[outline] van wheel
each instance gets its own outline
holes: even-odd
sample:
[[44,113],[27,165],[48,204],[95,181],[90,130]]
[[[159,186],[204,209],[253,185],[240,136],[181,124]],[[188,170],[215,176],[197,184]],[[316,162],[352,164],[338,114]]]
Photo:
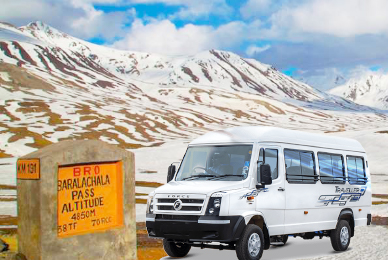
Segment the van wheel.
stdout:
[[236,253],[239,260],[257,260],[261,258],[263,253],[264,245],[264,236],[261,228],[252,224],[250,224],[245,227],[240,239],[236,242]]
[[168,241],[167,239],[163,239],[163,247],[165,251],[169,256],[174,257],[183,257],[187,255],[191,248],[191,247],[189,244],[176,242]]
[[332,246],[335,251],[345,251],[348,247],[350,243],[351,234],[351,230],[349,225],[347,221],[345,220],[340,220],[337,224],[337,225],[336,229],[332,230],[330,235],[331,241]]

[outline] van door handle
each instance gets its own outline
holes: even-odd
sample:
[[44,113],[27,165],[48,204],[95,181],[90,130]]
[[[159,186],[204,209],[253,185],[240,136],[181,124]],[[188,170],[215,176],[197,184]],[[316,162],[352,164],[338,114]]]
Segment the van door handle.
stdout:
[[278,191],[285,191],[285,189],[281,187],[280,188],[279,186]]

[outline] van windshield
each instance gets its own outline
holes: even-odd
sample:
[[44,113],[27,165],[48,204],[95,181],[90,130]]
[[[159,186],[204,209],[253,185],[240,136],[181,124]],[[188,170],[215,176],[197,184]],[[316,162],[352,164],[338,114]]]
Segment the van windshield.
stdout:
[[253,145],[230,145],[226,146],[201,146],[189,147],[179,169],[176,180],[179,181],[204,180],[221,181],[239,181],[247,178],[249,169]]

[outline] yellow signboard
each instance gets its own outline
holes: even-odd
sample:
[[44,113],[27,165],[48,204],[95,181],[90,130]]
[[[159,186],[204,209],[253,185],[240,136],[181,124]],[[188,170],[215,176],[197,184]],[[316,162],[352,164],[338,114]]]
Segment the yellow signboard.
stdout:
[[17,178],[20,179],[40,179],[40,163],[39,159],[19,159],[17,162]]
[[58,221],[57,231],[58,237],[64,237],[88,233],[115,228],[123,225],[123,217],[122,162],[116,162],[89,164],[82,165],[60,166],[58,170],[58,181],[57,185],[58,203],[57,215]]

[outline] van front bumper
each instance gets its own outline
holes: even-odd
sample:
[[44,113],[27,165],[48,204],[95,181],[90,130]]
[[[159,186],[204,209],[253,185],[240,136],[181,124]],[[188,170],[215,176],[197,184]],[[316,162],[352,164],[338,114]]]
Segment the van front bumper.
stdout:
[[229,242],[238,240],[245,226],[245,222],[243,216],[194,216],[178,215],[156,214],[146,214],[146,226],[149,237],[164,238],[180,241],[206,241]]

